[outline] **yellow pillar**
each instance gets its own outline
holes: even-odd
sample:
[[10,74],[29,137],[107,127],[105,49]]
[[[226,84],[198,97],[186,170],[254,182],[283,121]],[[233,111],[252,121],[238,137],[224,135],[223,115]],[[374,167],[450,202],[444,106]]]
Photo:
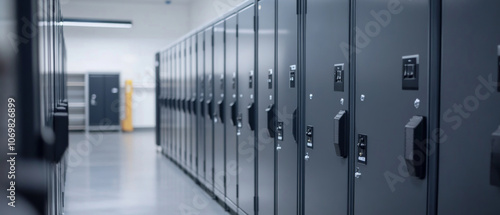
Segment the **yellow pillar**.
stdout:
[[126,132],[131,132],[133,131],[132,118],[132,103],[133,87],[132,80],[126,80],[125,85],[125,118],[122,122],[122,130]]

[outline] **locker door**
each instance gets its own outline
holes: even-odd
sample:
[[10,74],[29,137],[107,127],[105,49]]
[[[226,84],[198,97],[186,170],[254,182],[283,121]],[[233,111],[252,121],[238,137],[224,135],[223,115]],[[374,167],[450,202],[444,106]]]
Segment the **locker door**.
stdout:
[[239,95],[238,108],[238,132],[238,173],[238,205],[243,212],[250,215],[255,214],[254,209],[255,185],[255,143],[254,130],[256,129],[255,120],[255,109],[254,102],[255,90],[254,61],[255,45],[254,38],[255,34],[254,29],[254,6],[252,5],[239,12],[238,17],[238,88]]
[[162,104],[163,98],[163,94],[161,94],[162,82],[163,75],[161,73],[161,67],[164,66],[160,63],[164,63],[159,59],[163,58],[161,53],[156,53],[155,58],[155,81],[156,79],[155,88],[155,114],[156,112],[155,121],[155,141],[157,146],[161,146],[161,140],[162,142],[161,134],[162,122],[161,117],[163,116],[161,113]]
[[181,122],[179,106],[180,92],[179,86],[180,62],[179,64],[180,59],[179,52],[180,49],[178,44],[174,46],[173,53],[174,57],[173,64],[174,62],[173,69],[173,82],[174,108],[173,118],[174,116],[173,129],[174,132],[173,137],[174,137],[173,144],[173,158],[175,162],[179,164],[180,158],[180,126]]
[[180,156],[179,162],[184,169],[186,169],[186,149],[187,143],[186,145],[187,130],[186,128],[187,124],[185,110],[185,105],[184,100],[185,102],[186,86],[186,59],[185,61],[186,56],[185,41],[180,42],[179,57],[180,55],[179,61],[180,65],[179,66],[180,70],[179,71],[179,105],[180,127],[180,143],[179,141],[180,146],[179,150]]
[[428,0],[404,0],[397,3],[390,0],[377,1],[363,0],[356,3],[356,26],[360,26],[357,33],[356,46],[356,110],[355,134],[357,147],[355,159],[356,175],[354,186],[354,213],[359,215],[370,214],[426,214],[428,185],[426,173],[425,147],[429,101],[428,96],[428,69],[429,21],[430,13]]
[[190,119],[191,121],[191,125],[189,129],[191,133],[190,132],[191,139],[190,143],[191,147],[191,168],[193,176],[197,176],[197,141],[198,143],[197,134],[197,128],[198,130],[197,121],[197,111],[196,107],[197,101],[197,75],[196,71],[197,67],[196,60],[196,35],[192,35],[190,42],[190,73],[190,87],[191,95],[190,99],[191,115]]
[[119,81],[120,81],[119,75],[105,75],[105,87],[104,91],[105,95],[105,111],[106,125],[115,127],[120,125],[120,85]]
[[[459,1],[443,0],[442,5],[442,49],[440,123],[441,127],[439,157],[438,214],[482,214],[489,215],[500,214],[500,159],[499,131],[500,121],[500,95],[498,85],[499,80],[500,44],[500,26],[493,24],[493,20],[500,20],[500,15],[497,10],[500,6],[500,1],[475,1],[471,0]],[[478,11],[481,15],[473,16],[469,15],[469,11]]]
[[163,54],[162,59],[164,63],[164,65],[162,68],[162,72],[164,77],[162,81],[162,92],[164,96],[165,100],[164,105],[162,109],[163,121],[163,126],[161,131],[162,133],[162,147],[163,153],[168,157],[170,152],[168,146],[170,136],[168,135],[169,117],[170,119],[169,111],[170,113],[170,108],[169,104],[170,100],[168,89],[169,71],[169,64],[170,66],[169,57],[169,51],[167,50],[163,52]]
[[225,84],[225,93],[226,97],[225,108],[225,130],[226,148],[225,152],[226,160],[226,203],[233,211],[237,211],[237,177],[238,173],[237,156],[237,141],[236,136],[238,105],[237,103],[238,99],[237,84],[237,37],[236,33],[237,29],[237,16],[234,15],[226,19],[226,27],[225,36],[226,40],[225,47],[225,68],[225,75],[226,79]]
[[166,141],[167,155],[170,159],[172,156],[172,119],[173,121],[172,115],[173,109],[172,104],[172,63],[173,65],[172,58],[171,49],[168,49],[166,55],[167,66],[166,69],[166,77],[167,75],[166,81],[165,92],[167,95],[168,101],[166,110],[167,120],[165,130]]
[[[349,41],[349,0],[333,1],[311,0],[307,2],[305,51],[306,95],[305,114],[306,130],[306,156],[304,176],[305,183],[304,202],[305,214],[347,214],[348,202],[348,176],[349,112],[349,61],[338,45]],[[326,25],[318,25],[318,23],[329,23]]]
[[258,170],[258,188],[259,214],[274,214],[274,210],[275,200],[274,196],[275,186],[275,161],[275,114],[276,110],[275,103],[275,80],[276,75],[275,70],[275,0],[261,0],[259,4],[259,11],[258,18],[259,22],[258,37],[258,84],[257,91],[258,105],[257,110],[258,124],[257,128],[258,134],[258,151],[256,155],[258,159],[257,172]]
[[298,75],[297,66],[297,10],[295,1],[278,0],[277,17],[277,53],[276,84],[276,106],[278,123],[276,132],[277,150],[276,158],[277,172],[276,184],[277,188],[276,196],[277,200],[277,214],[284,215],[290,215],[297,214],[297,189],[298,185],[297,176],[297,143],[294,132],[294,113],[297,108],[297,82],[296,78]]
[[197,134],[197,144],[198,152],[197,150],[198,176],[198,180],[205,182],[205,171],[206,173],[205,158],[206,160],[205,153],[206,148],[205,145],[205,78],[204,55],[204,32],[200,32],[197,36],[197,44],[196,48],[197,52],[196,56],[197,64],[197,92],[198,96],[197,109],[197,127],[198,125]]
[[190,80],[191,76],[191,64],[190,55],[191,57],[190,48],[190,38],[188,37],[185,41],[185,87],[184,106],[184,110],[186,117],[186,124],[185,128],[186,136],[185,146],[186,162],[186,167],[187,171],[191,174],[192,169],[191,162],[191,140],[192,142],[191,136],[192,128],[191,117],[190,106],[189,106],[191,98]]
[[103,122],[102,120],[106,117],[105,108],[106,104],[105,103],[105,80],[103,75],[98,75],[90,74],[88,75],[89,83],[89,103],[88,108],[89,106],[89,126],[100,126]]
[[213,134],[214,142],[214,182],[215,194],[225,203],[225,181],[224,183],[225,175],[225,134],[224,125],[227,121],[224,114],[225,100],[224,88],[225,78],[224,73],[225,75],[224,59],[225,55],[224,48],[224,41],[225,23],[222,21],[214,26],[214,48],[213,52],[214,64],[213,62],[214,72],[214,84],[213,88],[214,94],[214,136]]
[[205,30],[205,102],[206,106],[205,111],[206,111],[205,130],[205,156],[206,174],[205,178],[207,182],[206,186],[209,190],[213,191],[214,167],[213,168],[214,159],[213,155],[214,151],[213,144],[213,134],[214,116],[215,112],[214,110],[213,79],[213,27],[210,27]]

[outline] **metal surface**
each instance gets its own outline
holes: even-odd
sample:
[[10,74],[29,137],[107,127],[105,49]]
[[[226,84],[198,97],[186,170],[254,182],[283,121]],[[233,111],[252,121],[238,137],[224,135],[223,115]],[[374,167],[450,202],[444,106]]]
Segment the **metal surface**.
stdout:
[[[471,0],[459,1],[443,0],[442,15],[442,32],[441,111],[440,124],[442,131],[440,140],[439,157],[438,214],[500,214],[500,189],[490,184],[490,163],[492,148],[492,133],[500,126],[500,96],[497,91],[499,70],[498,57],[498,45],[500,45],[500,27],[491,21],[500,19],[498,11],[500,1],[475,1]],[[468,16],[467,11],[477,11],[481,14],[477,16]]]
[[[405,141],[404,127],[413,116],[419,116],[428,117],[429,32],[430,14],[429,1],[424,0],[414,1],[405,0],[395,4],[389,0],[379,1],[362,0],[356,2],[356,24],[361,30],[357,30],[356,51],[356,98],[365,95],[364,102],[357,102],[355,111],[356,119],[356,134],[367,134],[368,152],[367,165],[356,161],[356,166],[361,174],[360,178],[355,178],[354,207],[354,214],[427,214],[427,191],[428,187],[427,178],[421,179],[409,175],[404,159]],[[402,58],[409,55],[419,55],[419,85],[418,90],[402,90],[402,84],[403,71]],[[414,109],[414,102],[416,98],[420,99],[420,109]]]
[[227,123],[227,119],[225,119],[224,110],[226,100],[225,95],[225,40],[224,36],[225,32],[225,22],[223,21],[214,26],[213,66],[214,70],[213,82],[214,102],[214,131],[213,135],[214,141],[213,143],[214,147],[214,192],[221,201],[225,202],[225,165],[226,161],[225,156],[225,128],[224,124]]
[[[226,162],[225,166],[226,170],[226,175],[225,179],[226,183],[226,203],[232,210],[237,211],[237,179],[238,175],[237,138],[237,119],[233,117],[234,113],[237,117],[238,96],[238,89],[237,46],[237,16],[235,15],[226,19],[225,24],[226,31],[225,32],[225,75],[226,79],[225,84],[225,120],[226,118],[225,127],[225,132],[226,148],[225,152]],[[233,113],[233,104],[236,112]]]
[[214,119],[213,121],[215,99],[213,93],[214,86],[213,65],[213,27],[210,27],[205,30],[205,65],[205,106],[206,104],[205,113],[205,162],[206,170],[205,174],[206,186],[209,190],[213,191],[214,171],[214,158],[213,137]]
[[[277,23],[276,78],[276,92],[275,101],[276,99],[277,121],[283,123],[283,136],[282,140],[277,139],[277,145],[281,148],[276,154],[276,214],[283,215],[297,214],[297,189],[298,185],[297,176],[297,149],[298,145],[293,134],[294,112],[297,108],[297,65],[297,60],[298,56],[297,49],[297,6],[296,2],[292,1],[277,0]],[[290,75],[291,73],[295,84],[290,85]]]
[[275,70],[275,0],[262,0],[259,2],[258,27],[258,76],[256,80],[257,84],[258,104],[257,110],[258,124],[256,130],[258,137],[257,146],[258,154],[257,152],[258,163],[257,167],[258,175],[258,214],[274,214],[275,204],[274,192],[275,190],[275,139],[272,135],[275,130],[275,109],[274,105],[275,88],[274,84],[276,75]]
[[197,117],[198,110],[196,104],[197,106],[197,82],[197,60],[196,62],[197,56],[196,50],[197,40],[196,35],[193,35],[190,40],[190,50],[189,54],[190,58],[190,91],[191,95],[190,96],[191,110],[190,119],[191,123],[191,127],[189,128],[191,140],[190,142],[191,152],[190,158],[191,166],[191,173],[195,178],[197,174],[197,156],[198,150],[197,146],[198,142],[197,133],[198,132]]
[[238,180],[238,205],[244,213],[254,215],[255,180],[255,154],[254,150],[255,142],[254,133],[249,126],[249,112],[248,108],[254,101],[255,87],[250,88],[250,77],[254,72],[254,36],[255,36],[253,19],[254,17],[254,7],[253,5],[244,9],[238,13],[238,90],[239,94],[238,109],[242,119],[241,127],[239,128],[238,143],[238,165],[239,169]]
[[[307,6],[305,33],[305,71],[307,78],[305,82],[306,92],[311,98],[305,103],[305,125],[314,126],[313,141],[313,147],[306,147],[306,152],[309,156],[309,160],[305,162],[305,183],[304,204],[305,214],[348,214],[348,159],[336,154],[334,138],[340,128],[335,127],[335,117],[340,111],[348,110],[350,101],[349,96],[349,84],[350,76],[348,56],[344,55],[346,50],[341,48],[343,44],[347,44],[349,40],[349,0],[335,1],[309,0]],[[340,79],[343,83],[339,84],[343,90],[336,89],[336,70],[341,70],[344,74]],[[324,20],[330,20],[328,25],[319,25],[316,23],[324,23]],[[343,71],[337,67],[343,64]],[[343,104],[339,103],[340,99],[344,99]]]
[[198,180],[205,182],[205,156],[205,106],[205,86],[204,49],[204,32],[200,32],[197,36],[196,56],[197,64],[197,92],[198,96],[197,105],[197,152],[197,170]]

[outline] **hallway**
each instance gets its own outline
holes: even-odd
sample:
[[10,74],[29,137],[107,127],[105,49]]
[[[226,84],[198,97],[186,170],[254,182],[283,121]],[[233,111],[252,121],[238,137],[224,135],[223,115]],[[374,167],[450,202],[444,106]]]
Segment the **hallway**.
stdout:
[[65,215],[107,215],[111,214],[126,215],[153,215],[157,214],[168,215],[198,214],[209,215],[228,214],[218,204],[177,167],[165,157],[156,151],[154,130],[126,133],[91,132],[87,139],[85,133],[70,133],[70,144],[65,199],[66,208]]

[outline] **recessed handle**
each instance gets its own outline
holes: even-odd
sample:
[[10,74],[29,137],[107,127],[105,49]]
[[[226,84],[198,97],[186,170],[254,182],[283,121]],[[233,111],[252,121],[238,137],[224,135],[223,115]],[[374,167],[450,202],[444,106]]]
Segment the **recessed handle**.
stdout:
[[222,100],[218,102],[219,113],[219,117],[222,124],[226,123],[225,122],[225,107],[224,105],[225,103],[223,98]]
[[295,142],[297,142],[297,109],[295,109],[295,111],[293,113],[292,128],[292,132]]
[[347,111],[343,110],[342,110],[334,117],[335,123],[334,121],[335,126],[334,139],[334,143],[336,154],[337,156],[345,158],[347,157],[348,139],[348,135],[349,128],[348,128]]
[[200,113],[202,117],[205,117],[205,106],[204,99],[200,99],[199,104],[200,109]]
[[407,166],[410,175],[416,177],[420,179],[424,179],[426,174],[426,159],[427,155],[426,150],[427,146],[426,123],[425,117],[421,116],[413,116],[405,127],[405,153],[404,153]]
[[214,109],[212,100],[210,100],[206,102],[207,106],[208,114],[210,119],[213,120],[214,118]]
[[493,134],[491,158],[490,177],[490,184],[494,186],[500,187],[500,126]]
[[273,138],[275,137],[275,108],[274,104],[272,104],[266,109],[267,117],[267,129],[270,137]]
[[237,117],[238,119],[237,107],[236,102],[234,102],[230,104],[231,112],[231,118],[232,124],[233,126],[237,126]]
[[251,130],[252,131],[256,130],[255,129],[255,107],[254,103],[251,103],[251,104],[247,106],[248,116],[248,123]]

